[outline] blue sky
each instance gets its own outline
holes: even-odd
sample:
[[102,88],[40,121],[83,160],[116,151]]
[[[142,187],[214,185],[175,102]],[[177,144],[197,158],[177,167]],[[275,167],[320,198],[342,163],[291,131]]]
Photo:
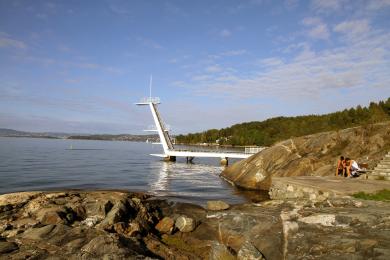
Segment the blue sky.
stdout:
[[276,116],[289,116],[326,113],[387,98],[390,94],[390,0],[324,0],[302,1],[296,0],[274,1],[269,0],[217,1],[120,1],[116,0],[98,1],[37,1],[0,0],[0,127],[34,131],[53,131],[87,133],[138,133],[152,122],[150,111],[132,104],[148,94],[149,76],[153,73],[153,95],[162,98],[160,109],[165,120],[176,134],[224,127],[240,122],[262,120]]

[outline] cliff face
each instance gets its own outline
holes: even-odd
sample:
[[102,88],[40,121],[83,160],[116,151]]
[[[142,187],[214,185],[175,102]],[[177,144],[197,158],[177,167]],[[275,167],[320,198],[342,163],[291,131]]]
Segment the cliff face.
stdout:
[[390,122],[381,123],[346,129],[338,131],[333,131],[289,139],[278,143],[246,159],[236,163],[224,170],[220,176],[236,185],[236,186],[249,189],[259,189],[268,190],[271,183],[271,176],[321,176],[334,175],[336,162],[340,155],[351,158],[361,163],[367,163],[369,168],[373,168],[377,163],[390,149]]

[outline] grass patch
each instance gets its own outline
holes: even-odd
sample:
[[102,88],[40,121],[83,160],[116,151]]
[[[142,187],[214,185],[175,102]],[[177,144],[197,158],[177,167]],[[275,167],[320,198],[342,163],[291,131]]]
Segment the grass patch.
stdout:
[[366,200],[386,201],[390,201],[390,190],[386,189],[384,189],[372,194],[367,193],[363,192],[359,192],[352,195],[353,197]]

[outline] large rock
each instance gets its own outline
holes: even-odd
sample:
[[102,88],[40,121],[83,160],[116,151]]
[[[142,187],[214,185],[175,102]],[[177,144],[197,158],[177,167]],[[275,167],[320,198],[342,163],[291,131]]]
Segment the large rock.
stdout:
[[210,210],[216,211],[229,209],[230,205],[223,201],[218,200],[216,201],[207,201],[207,209]]
[[335,174],[335,167],[337,159],[342,155],[355,159],[360,163],[369,163],[369,168],[373,168],[376,164],[388,151],[390,144],[390,122],[383,123],[366,126],[351,128],[338,131],[332,131],[294,138],[279,142],[244,160],[242,160],[228,167],[221,173],[221,177],[239,187],[247,189],[264,190],[269,190],[272,180],[271,176],[326,176]]
[[175,226],[182,232],[191,232],[195,229],[196,225],[195,220],[192,218],[191,218],[184,216],[180,216],[176,219]]

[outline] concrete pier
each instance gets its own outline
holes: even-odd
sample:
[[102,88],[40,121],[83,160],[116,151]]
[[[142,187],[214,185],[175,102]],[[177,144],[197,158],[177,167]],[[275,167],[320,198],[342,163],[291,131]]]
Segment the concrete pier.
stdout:
[[324,200],[328,198],[337,197],[348,196],[358,192],[373,193],[385,189],[390,189],[390,182],[377,180],[369,180],[361,178],[348,178],[332,176],[333,177],[307,176],[301,176],[297,177],[273,177],[271,187],[269,191],[271,199],[291,199],[306,198],[314,200]]

